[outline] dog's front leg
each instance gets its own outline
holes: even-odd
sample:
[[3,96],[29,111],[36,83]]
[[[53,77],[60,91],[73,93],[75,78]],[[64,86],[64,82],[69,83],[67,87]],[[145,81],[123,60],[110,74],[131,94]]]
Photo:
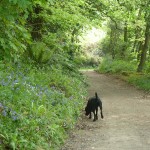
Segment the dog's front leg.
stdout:
[[102,120],[104,118],[103,114],[102,107],[100,107],[101,115]]

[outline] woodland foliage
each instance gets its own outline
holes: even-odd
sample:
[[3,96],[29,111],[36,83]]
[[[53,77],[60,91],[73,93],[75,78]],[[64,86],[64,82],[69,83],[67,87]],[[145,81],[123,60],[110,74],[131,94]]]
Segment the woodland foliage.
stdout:
[[[103,51],[98,53],[112,59],[104,61],[106,65],[102,65],[102,69],[115,72],[117,69],[118,73],[124,66],[125,70],[136,70],[140,72],[144,71],[149,72],[150,68],[149,62],[150,52],[149,46],[150,24],[150,4],[149,0],[135,0],[131,1],[127,0],[0,0],[0,79],[0,149],[11,149],[15,150],[24,149],[58,149],[66,137],[69,129],[73,128],[74,124],[80,113],[86,93],[84,83],[84,79],[81,75],[78,70],[77,62],[82,62],[81,58],[82,48],[79,43],[79,36],[88,28],[92,26],[98,27],[104,24],[107,29],[107,35],[100,47]],[[96,60],[91,60],[87,63],[85,59],[85,64],[94,64]],[[133,62],[133,65],[127,65],[123,61]],[[111,60],[119,61],[119,65]],[[110,64],[115,69],[109,69]],[[148,75],[144,77],[149,81]],[[136,82],[133,78],[129,81]],[[145,84],[142,79],[141,82]]]
[[0,149],[30,149],[58,149],[66,137],[68,132],[74,125],[80,113],[86,93],[84,83],[84,79],[79,72],[75,63],[74,62],[74,56],[79,49],[77,36],[79,35],[83,26],[89,23],[90,13],[89,14],[90,9],[89,4],[84,0],[67,1],[59,0],[0,0],[0,34],[0,91],[1,89],[0,98]]
[[29,0],[5,0],[7,1],[2,0],[1,3],[0,13],[1,13],[0,19],[1,21],[0,29],[1,33],[0,38],[0,44],[1,52],[0,59],[3,60],[9,59],[10,60],[17,61],[21,57],[29,57],[34,60],[38,63],[47,61],[51,58],[53,54],[65,52],[73,56],[73,54],[77,48],[76,44],[77,40],[77,35],[79,34],[80,30],[88,21],[88,20],[85,16],[87,13],[84,8],[84,7],[88,9],[86,5],[85,1],[64,1],[42,0],[44,1],[36,0],[33,1]]
[[116,73],[124,76],[123,78],[132,84],[133,84],[144,90],[150,90],[150,52],[150,28],[149,24],[150,10],[150,1],[148,0],[140,1],[142,0],[135,0],[131,1],[125,0],[115,0],[109,1],[101,1],[101,6],[103,17],[106,19],[104,23],[107,34],[102,43],[100,43],[99,47],[102,51],[103,55],[103,61],[100,65],[98,70],[101,72],[110,73]]
[[149,49],[150,42],[149,44],[150,38],[150,28],[149,24],[150,10],[150,2],[147,0],[142,1],[140,0],[135,0],[131,1],[125,0],[126,1],[119,0],[115,0],[117,1],[103,1],[102,3],[102,7],[103,9],[102,13],[105,18],[107,18],[107,35],[102,44],[101,47],[105,55],[110,55],[113,60],[122,59],[120,60],[131,61],[136,61],[137,63],[137,71],[140,72],[144,71],[147,63],[148,65],[150,58],[150,47]]

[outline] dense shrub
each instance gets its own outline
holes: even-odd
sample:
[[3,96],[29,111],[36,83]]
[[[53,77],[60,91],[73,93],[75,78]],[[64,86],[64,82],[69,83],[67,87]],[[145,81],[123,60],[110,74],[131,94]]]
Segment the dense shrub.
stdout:
[[100,61],[99,60],[96,56],[96,58],[89,56],[91,57],[87,56],[79,56],[75,58],[76,65],[77,63],[79,67],[80,65],[80,68],[86,68],[97,67],[98,66]]
[[132,74],[127,80],[128,82],[132,84],[137,86],[138,88],[146,90],[150,90],[150,74],[144,75],[136,74]]
[[38,68],[34,66],[28,64],[24,65],[20,64],[16,65],[4,64],[1,61],[0,66],[1,70],[0,71],[0,123],[0,149],[14,149],[18,150],[23,149],[33,150],[38,149],[57,149],[62,144],[64,140],[67,135],[67,131],[73,127],[76,120],[80,114],[80,111],[82,107],[84,97],[86,93],[83,86],[82,82],[78,79],[74,77],[63,74],[60,69],[56,69],[52,67],[47,68]]
[[108,73],[117,73],[130,72],[134,72],[136,69],[136,65],[133,64],[129,62],[121,60],[114,60],[108,59],[104,59],[100,65],[99,66],[98,70],[99,72]]
[[146,64],[145,71],[146,73],[150,73],[150,62],[147,62]]

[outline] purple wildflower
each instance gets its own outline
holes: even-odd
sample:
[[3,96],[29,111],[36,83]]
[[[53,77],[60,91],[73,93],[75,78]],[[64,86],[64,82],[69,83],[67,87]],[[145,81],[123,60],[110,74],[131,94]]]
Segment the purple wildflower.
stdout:
[[2,103],[0,103],[0,107],[3,107]]
[[2,115],[4,116],[7,116],[7,113],[5,109],[2,111]]
[[69,99],[72,100],[73,98],[73,96],[70,96]]
[[18,117],[16,116],[12,116],[12,120],[14,121],[18,120]]

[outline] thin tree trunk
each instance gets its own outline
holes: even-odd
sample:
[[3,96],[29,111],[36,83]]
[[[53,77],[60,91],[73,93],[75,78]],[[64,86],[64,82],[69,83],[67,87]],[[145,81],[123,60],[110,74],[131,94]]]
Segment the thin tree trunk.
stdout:
[[115,59],[115,53],[114,48],[114,44],[113,40],[114,40],[113,32],[114,32],[112,28],[111,30],[110,37],[110,41],[109,48],[111,51],[112,59]]
[[137,69],[137,72],[142,72],[144,68],[146,60],[146,57],[148,49],[150,38],[150,24],[148,19],[146,26],[145,35],[145,40],[142,51],[141,52],[140,62]]
[[39,16],[38,16],[42,10],[42,8],[38,5],[37,4],[34,8],[34,12],[37,16],[38,17],[33,17],[33,15],[31,12],[29,15],[28,20],[27,18],[28,23],[32,28],[31,34],[32,38],[32,39],[36,41],[41,40],[42,36],[42,32],[43,22],[43,18]]
[[[141,34],[141,30],[143,30],[139,27],[136,27],[135,32],[135,40],[133,46],[132,52],[138,52],[140,44],[139,43],[137,40],[139,37],[140,39]],[[137,20],[139,20],[141,17],[142,10],[140,7],[138,14]]]
[[137,61],[140,61],[141,56],[141,52],[143,48],[143,42],[141,41],[139,41],[138,44],[139,45],[137,51],[138,55],[137,53]]
[[124,43],[121,53],[121,58],[125,58],[125,52],[127,47],[128,37],[128,29],[127,22],[125,22],[124,29]]

